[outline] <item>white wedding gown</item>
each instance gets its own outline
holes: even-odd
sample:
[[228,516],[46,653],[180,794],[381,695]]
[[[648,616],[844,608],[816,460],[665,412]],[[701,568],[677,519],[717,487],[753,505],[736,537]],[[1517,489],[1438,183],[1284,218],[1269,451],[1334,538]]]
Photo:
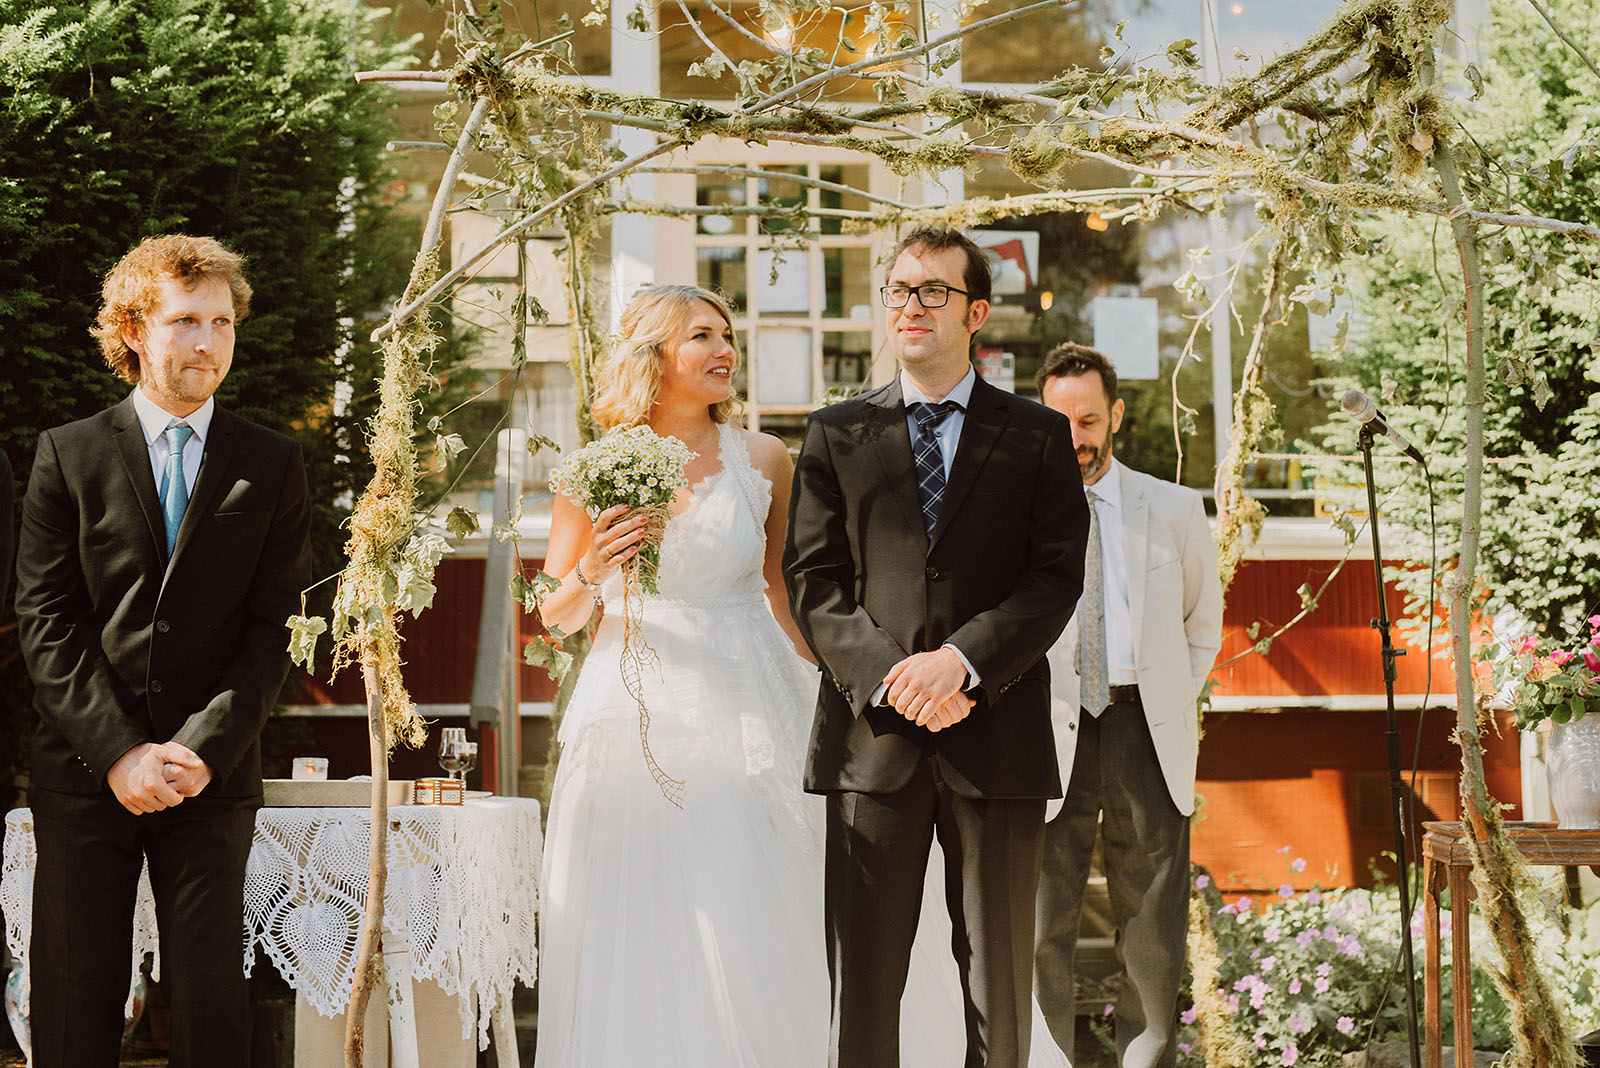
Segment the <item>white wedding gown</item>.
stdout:
[[[741,433],[725,424],[720,432],[720,470],[695,486],[688,507],[667,525],[661,552],[659,595],[644,600],[644,631],[660,665],[644,672],[651,749],[664,772],[685,782],[682,810],[668,802],[652,779],[641,750],[637,706],[625,688],[618,665],[623,636],[620,581],[604,590],[608,607],[560,728],[562,753],[551,803],[541,878],[539,1002],[536,1068],[819,1068],[827,1064],[829,993],[823,915],[822,802],[800,786],[818,679],[815,669],[798,657],[765,603],[762,568],[771,484],[751,466]],[[964,1024],[936,846],[902,1017],[902,1063],[908,1068],[958,1068],[965,1056]],[[1035,1008],[1031,1068],[1067,1065]]]

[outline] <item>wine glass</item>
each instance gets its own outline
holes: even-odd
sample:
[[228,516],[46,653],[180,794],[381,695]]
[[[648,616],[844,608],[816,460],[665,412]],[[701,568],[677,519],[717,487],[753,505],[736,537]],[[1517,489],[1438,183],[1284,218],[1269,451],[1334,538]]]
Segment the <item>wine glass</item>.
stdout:
[[464,788],[467,775],[477,766],[479,744],[474,741],[467,741],[463,746],[459,755],[461,778]]
[[[441,732],[441,739],[438,752],[438,763],[450,779],[464,782],[464,773],[476,760],[476,743],[467,743],[465,728],[453,727],[444,727]],[[473,751],[470,764],[468,761],[467,748],[470,744]]]

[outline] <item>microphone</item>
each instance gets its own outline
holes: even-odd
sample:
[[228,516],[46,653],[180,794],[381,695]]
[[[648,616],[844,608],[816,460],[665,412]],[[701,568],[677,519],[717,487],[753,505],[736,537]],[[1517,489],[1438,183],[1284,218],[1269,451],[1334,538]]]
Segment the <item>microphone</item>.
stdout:
[[1408,456],[1420,464],[1426,466],[1423,454],[1385,420],[1370,397],[1358,389],[1350,389],[1342,396],[1341,404],[1345,412],[1374,431],[1387,437]]

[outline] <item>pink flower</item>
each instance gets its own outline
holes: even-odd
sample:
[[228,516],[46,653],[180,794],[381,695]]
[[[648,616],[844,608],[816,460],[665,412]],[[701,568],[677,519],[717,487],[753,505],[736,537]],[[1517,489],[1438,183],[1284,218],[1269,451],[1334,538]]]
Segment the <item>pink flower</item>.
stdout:
[[1276,955],[1272,954],[1267,956],[1260,961],[1262,972],[1272,971],[1275,968],[1277,961]]
[[1180,1013],[1180,1022],[1186,1025],[1191,1025],[1195,1023],[1198,1017],[1198,1012],[1197,1007],[1192,1006]]
[[1589,670],[1600,675],[1600,654],[1598,654],[1592,649],[1585,649],[1583,652],[1583,658]]
[[1306,1030],[1309,1026],[1307,1019],[1303,1014],[1299,1012],[1292,1013],[1287,1021],[1287,1027],[1293,1032],[1298,1033]]
[[1333,967],[1332,963],[1324,961],[1318,965],[1316,971],[1318,977],[1325,978],[1331,975]]
[[1258,1048],[1265,1049],[1267,1045],[1266,1036],[1261,1032],[1257,1032],[1253,1037],[1253,1041]]
[[1236,905],[1239,912],[1242,913],[1250,909],[1252,902],[1250,896],[1242,896],[1236,901]]
[[1179,1042],[1176,1046],[1181,1055],[1188,1056],[1193,1052],[1193,1048],[1191,1044],[1187,1042]]
[[1521,641],[1518,646],[1518,653],[1528,653],[1536,650],[1539,644],[1539,640],[1537,636],[1533,635],[1527,635]]
[[1202,873],[1195,878],[1195,887],[1202,890],[1206,888],[1212,883],[1209,875]]
[[1286,900],[1293,898],[1295,893],[1293,886],[1288,883],[1283,883],[1277,890],[1278,896]]
[[1289,1068],[1297,1063],[1299,1056],[1298,1047],[1292,1044],[1284,1050],[1280,1064],[1285,1068]]
[[1351,1035],[1355,1029],[1355,1024],[1352,1018],[1348,1016],[1340,1016],[1335,1025],[1336,1030],[1347,1036]]
[[1600,614],[1588,617],[1588,621],[1593,628],[1600,630]]
[[1574,654],[1564,649],[1560,649],[1553,652],[1550,656],[1550,661],[1559,666],[1563,666],[1573,659]]
[[1299,977],[1292,979],[1287,990],[1291,996],[1298,995],[1302,987],[1302,981]]
[[1314,983],[1314,991],[1319,994],[1323,994],[1328,992],[1331,984],[1329,979],[1325,977],[1318,977]]
[[1306,871],[1307,863],[1304,857],[1293,859],[1290,865],[1290,870],[1296,873],[1300,873]]
[[1307,948],[1317,939],[1318,933],[1314,930],[1303,930],[1296,937],[1296,941],[1301,948]]
[[1114,1012],[1115,1007],[1113,1003],[1106,1003],[1103,1009],[1103,1016],[1111,1016]]
[[1314,905],[1320,904],[1322,900],[1322,894],[1317,890],[1313,889],[1308,891],[1305,897],[1307,904]]
[[1269,945],[1277,943],[1281,937],[1281,930],[1276,926],[1269,926],[1262,934],[1263,941]]

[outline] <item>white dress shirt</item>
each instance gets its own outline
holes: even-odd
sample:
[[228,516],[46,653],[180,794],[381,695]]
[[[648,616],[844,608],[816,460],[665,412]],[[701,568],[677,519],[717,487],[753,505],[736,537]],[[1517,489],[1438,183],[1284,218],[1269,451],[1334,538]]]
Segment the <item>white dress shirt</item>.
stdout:
[[160,493],[168,452],[165,429],[174,422],[181,422],[193,429],[193,434],[185,444],[183,454],[183,469],[186,487],[191,496],[198,473],[204,448],[204,444],[215,409],[214,398],[208,398],[201,407],[181,420],[162,409],[136,386],[133,393],[135,407],[146,443],[158,494]]
[[[969,366],[968,372],[941,401],[954,401],[959,407],[947,415],[934,432],[940,448],[945,477],[949,478],[964,422],[965,410],[969,406],[976,379],[976,369]],[[905,406],[908,429],[914,442],[919,432],[911,407],[914,403],[938,403],[918,388],[902,368],[899,378]],[[948,641],[941,647],[951,649],[968,673],[964,689],[971,690],[979,686],[981,678],[963,652]],[[872,704],[886,704],[888,684],[880,684],[873,694]]]
[[1122,466],[1113,456],[1108,462],[1104,475],[1091,486],[1084,487],[1098,497],[1095,507],[1101,550],[1108,685],[1137,684],[1126,559],[1122,497]]

